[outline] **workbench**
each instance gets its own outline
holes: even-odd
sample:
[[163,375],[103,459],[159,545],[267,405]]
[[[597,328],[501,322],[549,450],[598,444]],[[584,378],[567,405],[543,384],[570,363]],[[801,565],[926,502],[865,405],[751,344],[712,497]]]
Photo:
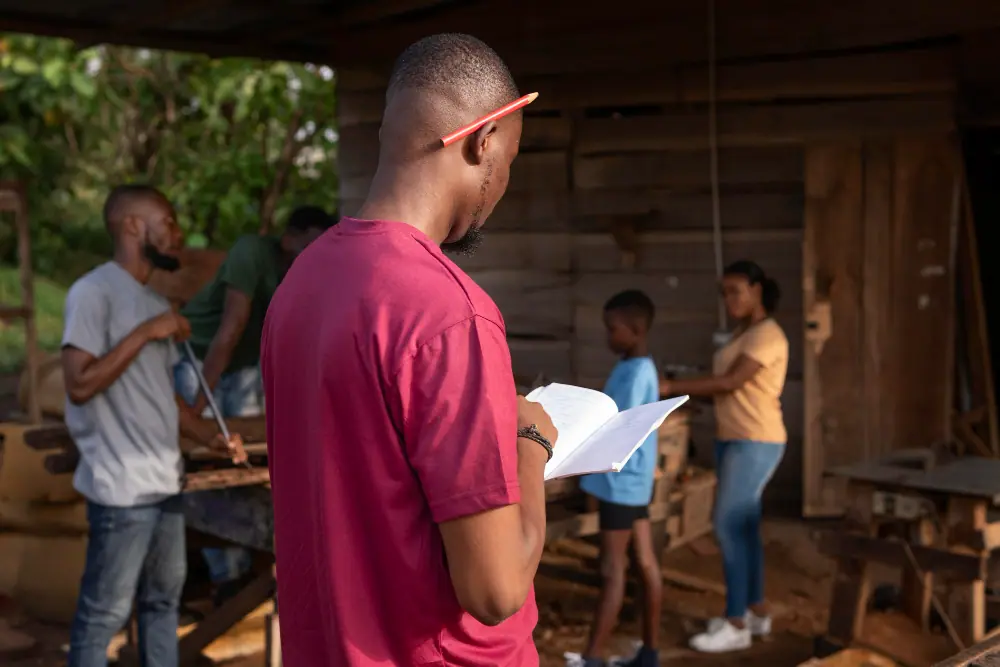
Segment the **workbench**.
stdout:
[[[826,472],[846,485],[846,524],[818,534],[820,550],[836,560],[837,567],[826,640],[836,646],[847,647],[861,632],[871,591],[870,565],[877,562],[902,569],[901,608],[927,631],[932,608],[936,609],[958,651],[983,640],[986,630],[985,612],[987,568],[991,554],[1000,544],[1000,460],[971,457],[953,458],[924,449],[897,452],[884,460],[834,468]],[[935,585],[947,594],[940,600]]]

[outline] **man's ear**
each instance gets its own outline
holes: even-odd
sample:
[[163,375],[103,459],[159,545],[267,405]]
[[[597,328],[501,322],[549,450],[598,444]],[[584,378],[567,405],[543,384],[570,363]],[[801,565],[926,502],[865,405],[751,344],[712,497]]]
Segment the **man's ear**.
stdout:
[[136,236],[142,236],[144,232],[144,222],[137,216],[129,214],[123,217],[121,224],[122,226],[122,231],[126,234]]
[[469,137],[466,143],[467,149],[467,158],[472,164],[479,165],[483,164],[486,159],[486,154],[490,143],[495,137],[497,130],[497,122],[491,121],[485,124]]

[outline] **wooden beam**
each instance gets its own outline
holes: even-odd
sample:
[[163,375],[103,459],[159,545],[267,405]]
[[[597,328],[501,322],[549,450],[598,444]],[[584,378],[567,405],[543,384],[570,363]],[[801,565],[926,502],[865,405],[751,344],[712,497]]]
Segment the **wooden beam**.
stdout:
[[[132,10],[114,14],[112,19],[113,25],[121,29],[135,32],[157,27],[161,28],[169,26],[179,21],[225,8],[233,4],[234,0],[172,0],[168,2],[161,0],[161,3],[150,7],[145,3],[134,5]],[[244,0],[239,4],[242,9],[263,6],[258,0]]]
[[[37,450],[70,450],[75,449],[75,445],[66,427],[62,424],[48,424],[25,431],[24,438],[25,443],[30,447]],[[227,419],[226,422],[231,432],[240,434],[246,443],[255,443],[264,442],[266,425],[263,417],[240,417]],[[195,443],[186,438],[181,438],[186,450],[198,448]]]
[[[808,104],[722,108],[718,115],[718,138],[720,147],[792,145],[818,140],[933,132],[949,132],[954,126],[953,102],[947,98],[835,102]],[[584,120],[580,122],[576,146],[577,153],[642,152],[654,150],[705,149],[708,144],[708,116],[706,111],[687,112],[680,111],[659,115]]]
[[[826,56],[774,61],[755,61],[722,64],[717,68],[716,99],[721,102],[785,99],[810,99],[884,95],[948,93],[955,89],[954,52],[949,46],[898,51]],[[697,103],[708,101],[707,66],[701,65],[666,66],[658,71],[627,71],[611,73],[566,74],[518,77],[518,85],[524,90],[538,91],[541,96],[532,104],[531,110],[557,110],[578,107]],[[342,91],[337,104],[342,120],[364,115],[368,121],[376,109],[380,119],[387,71],[351,71],[338,72]]]
[[[460,6],[428,19],[375,27],[331,37],[339,65],[387,63],[416,38],[437,32],[472,32],[499,51],[515,74],[634,70],[653,70],[665,64],[707,61],[707,24],[705,8],[697,3],[654,3],[624,0],[612,16],[599,5],[566,7],[567,2],[488,0],[474,9]],[[917,42],[1000,26],[1000,6],[990,0],[958,0],[946,4],[932,0],[886,0],[876,15],[863,0],[846,0],[818,5],[784,2],[730,3],[717,14],[717,57],[722,61],[764,56],[785,56]],[[496,16],[510,16],[512,20],[495,20]]]
[[254,41],[243,41],[241,37],[208,32],[204,33],[182,31],[146,30],[130,31],[115,27],[108,22],[83,21],[62,19],[23,12],[3,11],[0,15],[0,32],[16,32],[69,39],[85,44],[96,44],[107,43],[128,46],[203,53],[212,57],[253,57],[267,59],[294,60],[317,63],[327,63],[329,54],[324,48],[299,42],[293,45],[286,45],[280,48]]
[[281,44],[293,41],[299,41],[316,34],[355,30],[359,26],[367,26],[384,21],[392,21],[411,13],[418,12],[425,14],[429,10],[462,2],[467,0],[376,0],[378,1],[357,3],[341,10],[336,10],[331,16],[328,5],[321,5],[322,12],[312,11],[303,18],[297,18],[291,22],[282,25],[279,30],[263,30],[254,37],[270,44]]
[[250,470],[239,468],[234,468],[190,473],[184,476],[183,492],[188,492],[245,486],[255,486],[270,483],[268,467],[257,467]]
[[[903,543],[833,530],[819,531],[818,548],[823,554],[836,558],[852,558],[883,563],[901,568],[910,567],[908,558]],[[950,576],[959,581],[972,581],[983,579],[986,575],[987,559],[979,555],[962,553],[915,545],[911,545],[912,552],[922,571],[929,573],[939,573]]]

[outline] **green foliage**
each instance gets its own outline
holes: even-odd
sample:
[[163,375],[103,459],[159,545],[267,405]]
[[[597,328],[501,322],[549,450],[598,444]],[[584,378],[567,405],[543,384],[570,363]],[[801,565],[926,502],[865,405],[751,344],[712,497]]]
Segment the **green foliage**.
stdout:
[[[36,279],[34,285],[34,295],[36,306],[36,322],[40,348],[49,351],[59,350],[63,327],[63,311],[66,294],[66,288],[51,281],[43,279]],[[19,320],[6,323],[0,322],[0,372],[4,373],[17,370],[23,362],[24,338],[24,330]],[[17,267],[0,266],[0,303],[8,305],[19,305],[21,301],[19,274]]]
[[[36,271],[66,283],[109,256],[110,247],[100,214],[106,192],[117,183],[140,181],[159,186],[174,203],[192,245],[225,247],[241,234],[275,227],[293,206],[306,202],[334,208],[337,188],[334,80],[332,70],[309,65],[241,59],[214,60],[204,56],[104,46],[79,50],[66,40],[0,34],[0,179],[23,179],[27,182]],[[16,262],[16,235],[11,224],[0,224],[0,261]]]

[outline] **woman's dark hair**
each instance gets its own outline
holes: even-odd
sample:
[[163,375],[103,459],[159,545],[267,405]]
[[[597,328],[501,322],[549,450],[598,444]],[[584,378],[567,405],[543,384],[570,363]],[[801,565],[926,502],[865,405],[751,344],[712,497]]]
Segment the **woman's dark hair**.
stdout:
[[741,260],[729,264],[723,271],[723,275],[736,275],[743,276],[752,285],[761,284],[761,298],[764,309],[770,314],[776,310],[781,294],[780,289],[776,281],[766,275],[763,269],[756,263],[750,260]]

